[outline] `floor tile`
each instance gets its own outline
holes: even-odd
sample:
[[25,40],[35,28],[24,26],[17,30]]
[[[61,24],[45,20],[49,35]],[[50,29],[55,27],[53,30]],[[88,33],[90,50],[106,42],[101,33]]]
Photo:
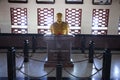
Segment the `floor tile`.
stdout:
[[[22,64],[24,60],[23,55],[22,53],[16,53],[16,69],[18,69],[21,67],[21,71],[17,70],[16,70],[17,80],[52,80],[56,80],[56,70],[55,66],[53,69],[53,67],[49,68],[48,67],[44,67],[45,62],[47,58],[47,54],[45,53],[30,53],[30,59],[28,63],[26,63]],[[79,54],[74,52],[71,56],[72,58],[73,63],[74,61],[74,67],[72,68],[61,68],[63,69],[62,71],[62,75],[63,79],[61,80],[97,80],[101,79],[102,75],[102,70],[100,70],[97,74],[96,72],[100,69],[102,68],[102,63],[103,63],[102,59],[94,58],[94,64],[90,63],[88,63],[88,55],[83,54]],[[113,55],[112,55],[111,72],[111,80],[120,80],[120,56],[119,54],[115,54]],[[0,53],[0,80],[7,80],[7,55],[4,53]],[[32,79],[30,78],[35,77],[36,77],[41,79]],[[44,75],[47,75],[48,78],[46,78],[46,76]],[[45,76],[44,78],[41,76]],[[29,76],[29,78],[26,77]],[[42,77],[42,78],[43,79],[39,78]],[[22,72],[24,73],[21,73]]]

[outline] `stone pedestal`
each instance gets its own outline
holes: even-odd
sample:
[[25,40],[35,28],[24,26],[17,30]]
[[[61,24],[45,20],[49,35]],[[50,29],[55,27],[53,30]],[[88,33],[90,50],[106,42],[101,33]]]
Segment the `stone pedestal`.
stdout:
[[50,36],[45,36],[45,37],[47,44],[47,54],[48,52],[47,62],[45,63],[45,67],[54,67],[58,64],[62,64],[64,68],[65,67],[73,67],[73,65],[71,61],[71,55],[72,41],[73,36],[71,35],[48,35]]

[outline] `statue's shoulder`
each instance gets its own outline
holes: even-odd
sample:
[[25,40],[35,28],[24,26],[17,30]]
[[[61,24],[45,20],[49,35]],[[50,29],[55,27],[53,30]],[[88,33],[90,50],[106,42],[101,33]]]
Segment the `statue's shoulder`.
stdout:
[[61,22],[66,25],[69,23],[67,22]]
[[53,26],[57,25],[57,22],[55,22],[52,24]]

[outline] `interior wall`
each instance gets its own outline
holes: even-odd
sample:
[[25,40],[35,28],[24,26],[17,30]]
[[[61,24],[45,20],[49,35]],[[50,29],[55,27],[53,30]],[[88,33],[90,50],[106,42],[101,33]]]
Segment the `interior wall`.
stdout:
[[84,0],[84,4],[65,4],[65,0],[55,0],[55,4],[38,4],[37,5],[36,0],[28,0],[28,3],[8,3],[8,1],[6,0],[0,0],[0,23],[1,33],[11,33],[11,25],[10,8],[13,7],[17,8],[19,7],[23,8],[27,8],[28,12],[28,32],[31,33],[37,33],[37,8],[54,8],[54,12],[55,12],[54,17],[56,21],[56,15],[55,15],[58,11],[59,12],[63,13],[63,21],[65,17],[64,16],[66,7],[67,8],[81,8],[82,10],[82,18],[81,33],[84,34],[91,34],[92,18],[92,10],[95,9],[110,9],[109,21],[108,28],[108,35],[117,35],[118,29],[118,25],[120,14],[120,5],[119,0],[112,0],[112,5],[94,5],[92,4],[92,0]]

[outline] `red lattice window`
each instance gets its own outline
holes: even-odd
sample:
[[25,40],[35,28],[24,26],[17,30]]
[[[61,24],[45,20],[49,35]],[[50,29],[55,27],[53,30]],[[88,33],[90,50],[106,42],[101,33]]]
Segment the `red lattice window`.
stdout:
[[51,9],[45,8],[42,9],[40,8],[37,9],[38,19],[38,33],[44,34],[49,33],[50,33],[50,29],[49,31],[50,28],[50,26],[54,21],[54,10],[52,7]]
[[11,16],[11,24],[12,26],[11,31],[12,33],[16,33],[23,34],[28,33],[27,26],[27,8],[10,8]]
[[93,9],[93,14],[92,27],[92,34],[97,34],[95,35],[101,34],[106,35],[107,34],[107,30],[109,17],[109,9]]
[[66,9],[66,12],[65,21],[69,23],[70,29],[70,33],[74,34],[78,34],[81,33],[81,19],[82,13],[82,9]]
[[119,20],[118,29],[118,33],[120,36],[120,18],[119,16]]

